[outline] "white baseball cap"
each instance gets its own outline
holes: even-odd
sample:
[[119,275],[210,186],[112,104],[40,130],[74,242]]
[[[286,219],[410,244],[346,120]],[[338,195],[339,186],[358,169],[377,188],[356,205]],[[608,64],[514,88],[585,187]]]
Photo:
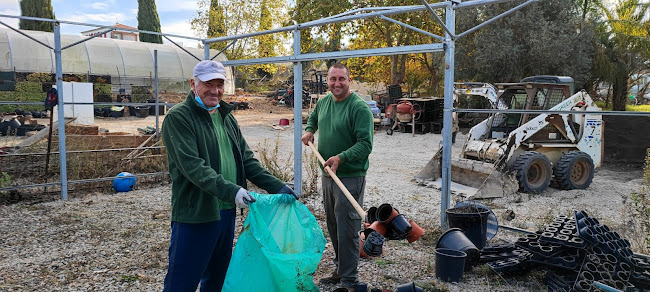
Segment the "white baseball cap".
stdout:
[[193,70],[193,77],[197,77],[203,82],[215,79],[221,79],[226,80],[226,72],[224,66],[220,62],[208,60],[203,60],[196,65]]

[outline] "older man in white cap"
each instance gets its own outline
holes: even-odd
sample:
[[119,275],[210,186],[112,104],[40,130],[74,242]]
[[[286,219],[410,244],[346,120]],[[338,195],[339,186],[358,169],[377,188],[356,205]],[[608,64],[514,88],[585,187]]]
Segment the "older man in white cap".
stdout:
[[232,252],[236,211],[234,207],[247,208],[247,204],[253,200],[246,190],[248,180],[270,193],[288,193],[296,196],[291,188],[264,169],[249,148],[231,111],[234,107],[222,100],[226,78],[226,70],[220,62],[205,60],[195,66],[191,83],[192,90],[185,101],[175,106],[168,112],[162,127],[162,137],[167,150],[169,170],[172,181],[172,194],[171,235],[169,251],[169,267],[164,283],[164,291],[195,291],[200,282],[201,291],[221,291]]

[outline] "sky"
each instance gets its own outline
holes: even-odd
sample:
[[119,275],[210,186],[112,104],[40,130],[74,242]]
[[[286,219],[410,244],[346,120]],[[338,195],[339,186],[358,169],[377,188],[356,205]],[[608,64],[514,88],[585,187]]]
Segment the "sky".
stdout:
[[[55,15],[58,20],[63,20],[104,25],[112,25],[117,22],[137,28],[137,11],[138,5],[136,0],[88,0],[84,1],[74,0],[51,0]],[[192,18],[197,17],[197,0],[155,0],[162,32],[172,34],[194,37],[196,36],[189,23]],[[0,14],[14,15],[18,16],[21,14],[19,0],[0,0]],[[94,29],[94,27],[62,24],[61,29],[63,34],[79,35],[83,31]],[[187,47],[197,47],[198,42],[193,40],[172,38],[176,43],[180,42]],[[0,21],[18,29],[18,19],[0,17]]]

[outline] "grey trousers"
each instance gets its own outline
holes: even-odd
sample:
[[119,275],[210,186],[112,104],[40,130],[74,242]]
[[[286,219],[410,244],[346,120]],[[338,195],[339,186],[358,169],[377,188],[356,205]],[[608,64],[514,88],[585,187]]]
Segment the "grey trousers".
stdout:
[[[335,252],[335,256],[334,263],[336,267],[335,273],[340,275],[342,286],[347,287],[354,287],[358,282],[359,242],[359,237],[358,232],[361,228],[362,218],[346,197],[332,178],[323,175],[322,180],[322,186],[326,216],[327,229]],[[365,177],[339,178],[343,184],[362,207],[365,185]]]

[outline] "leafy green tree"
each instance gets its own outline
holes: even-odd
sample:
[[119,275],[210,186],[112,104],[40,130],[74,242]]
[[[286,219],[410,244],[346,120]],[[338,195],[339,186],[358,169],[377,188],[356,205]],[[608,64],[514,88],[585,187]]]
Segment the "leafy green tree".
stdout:
[[[138,0],[138,29],[143,30],[157,32],[161,32],[160,22],[157,11],[155,1],[153,0]],[[162,43],[162,36],[158,35],[148,34],[144,33],[140,33],[140,42],[158,43]]]
[[594,76],[612,85],[612,95],[613,111],[625,111],[628,93],[628,81],[633,74],[641,73],[650,69],[650,23],[648,19],[649,3],[642,0],[621,0],[611,9],[601,3],[598,5],[605,17],[598,30],[598,37],[596,45],[596,57],[593,69]]
[[[347,11],[353,7],[353,1],[343,0],[320,1],[318,0],[296,0],[296,4],[289,13],[291,20],[302,23],[335,15]],[[301,32],[301,51],[308,51],[312,48],[315,35],[325,35],[327,40],[324,47],[320,48],[324,51],[338,51],[342,49],[341,45],[341,41],[346,30],[351,29],[350,25],[343,23],[336,23],[323,26],[315,27],[311,29],[303,29]],[[328,60],[329,65],[337,60]]]
[[[524,77],[534,75],[564,75],[573,77],[576,83],[576,88],[582,88],[589,78],[594,54],[593,41],[593,30],[591,26],[583,26],[581,15],[571,0],[538,1],[462,38],[457,42],[456,65],[456,80],[476,81],[493,83],[498,82],[518,82]],[[465,11],[469,16],[462,18],[475,17],[477,22],[483,22],[513,7],[518,3],[506,3]],[[476,24],[470,20],[467,28]],[[458,34],[464,30],[457,30]]]
[[[55,19],[55,15],[53,11],[51,0],[20,0],[21,15],[24,16],[37,17],[42,18]],[[29,30],[33,30],[49,32],[53,32],[54,30],[52,23],[44,22],[40,21],[26,20],[20,19],[19,24],[19,29]]]

